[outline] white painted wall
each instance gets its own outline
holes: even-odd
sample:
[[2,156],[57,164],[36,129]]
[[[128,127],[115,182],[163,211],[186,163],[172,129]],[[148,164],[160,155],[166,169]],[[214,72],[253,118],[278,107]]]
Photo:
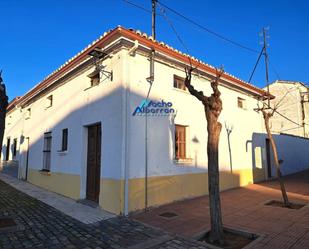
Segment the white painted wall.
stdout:
[[[172,117],[148,117],[148,152],[149,176],[175,175],[180,174],[204,172],[207,167],[207,154],[206,150],[207,136],[207,125],[204,112],[203,105],[196,99],[187,92],[173,88],[173,74],[184,77],[186,76],[182,68],[177,68],[162,63],[156,62],[155,67],[155,78],[149,99],[169,101],[173,103],[173,107],[178,111],[174,121]],[[262,132],[263,126],[261,114],[256,113],[252,110],[257,107],[257,100],[251,96],[220,86],[219,88],[222,94],[223,106],[223,110],[220,117],[220,121],[223,125],[220,140],[220,169],[230,171],[230,163],[228,147],[227,133],[224,126],[225,122],[229,125],[234,127],[231,136],[232,161],[233,169],[247,169],[252,167],[252,154],[250,141],[254,132]],[[138,54],[134,57],[131,57],[129,65],[130,79],[130,97],[129,125],[130,129],[129,138],[129,160],[130,178],[137,178],[145,176],[145,117],[136,116],[132,116],[133,111],[146,97],[149,85],[145,80],[149,75],[149,62],[146,57]],[[188,125],[189,133],[187,138],[188,142],[189,156],[193,159],[191,164],[181,164],[174,162],[174,123],[184,125]],[[204,94],[209,96],[212,92],[209,81],[194,75],[192,82],[196,89],[203,90]],[[237,98],[240,97],[246,100],[246,111],[237,107]],[[195,137],[200,141],[197,145],[191,141]]]
[[[132,117],[134,110],[146,96],[150,84],[145,80],[149,75],[149,61],[147,57],[138,53],[134,56],[129,55],[127,49],[123,49],[105,62],[107,70],[112,69],[114,73],[114,79],[111,83],[109,80],[87,90],[91,80],[86,76],[94,69],[89,69],[66,83],[34,101],[29,107],[25,107],[24,111],[31,106],[31,118],[26,120],[22,118],[22,131],[17,133],[30,138],[29,168],[38,170],[42,169],[43,155],[43,138],[44,132],[52,131],[52,154],[51,171],[78,175],[82,175],[82,196],[86,181],[86,153],[87,133],[86,126],[97,122],[102,122],[102,163],[101,177],[115,179],[123,179],[125,174],[124,169],[126,163],[130,178],[139,178],[145,176],[145,117]],[[179,68],[167,63],[155,62],[155,80],[149,99],[169,101],[173,103],[173,107],[177,112],[176,117],[149,117],[148,136],[148,154],[149,176],[157,176],[207,172],[207,125],[202,104],[187,92],[173,88],[173,75],[185,76],[183,68]],[[220,121],[223,125],[221,134],[219,156],[220,169],[230,171],[231,167],[225,123],[233,128],[231,136],[232,166],[233,170],[252,168],[252,151],[250,146],[253,132],[259,133],[263,131],[263,123],[261,115],[253,111],[258,101],[250,95],[220,85],[223,103],[223,110],[220,116]],[[188,126],[187,142],[188,157],[192,158],[192,162],[183,164],[174,162],[174,123]],[[212,92],[209,81],[195,75],[191,81],[194,86],[209,96]],[[61,133],[64,128],[69,128],[69,148],[67,153],[58,152],[61,148]],[[53,97],[53,107],[45,109],[45,100],[51,93]],[[246,110],[237,107],[237,100],[238,96],[246,100]],[[10,136],[13,132],[7,128],[5,137]],[[193,137],[198,139],[199,143],[192,142]],[[127,123],[121,118],[127,115]],[[25,165],[25,156],[20,164]],[[124,132],[127,132],[127,140],[125,140]]]
[[[20,145],[21,138],[22,122],[22,116],[20,108],[16,108],[6,116],[6,124],[5,133],[6,133],[3,139],[3,145],[4,145],[2,150],[1,159],[4,160],[6,159],[6,155],[7,149],[11,150],[10,151],[8,160],[19,160],[21,155],[20,150],[21,150]],[[17,150],[16,156],[17,157],[13,158],[13,143],[14,139],[17,139]],[[10,138],[10,147],[11,148],[7,148],[7,139]]]
[[306,96],[305,103],[303,103],[304,109],[305,120],[303,120],[302,107],[301,100],[301,93],[305,93],[309,89],[302,84],[298,82],[281,81],[277,81],[269,85],[270,93],[277,97],[271,101],[271,105],[276,106],[278,102],[279,104],[277,111],[281,114],[294,122],[292,122],[283,117],[276,112],[270,121],[271,131],[275,133],[284,133],[299,136],[309,137],[309,128],[308,124],[303,127],[303,121],[307,124],[309,123],[309,107],[308,96]]
[[[41,170],[43,165],[43,141],[45,132],[52,132],[52,141],[51,172],[58,172],[82,176],[82,189],[85,189],[86,179],[86,157],[87,131],[86,126],[96,123],[101,122],[102,130],[101,177],[115,179],[121,179],[121,146],[123,134],[122,133],[122,105],[121,98],[123,90],[122,86],[123,78],[123,71],[125,51],[119,51],[103,63],[107,66],[105,70],[113,70],[113,82],[108,79],[96,86],[89,88],[90,84],[90,79],[86,76],[95,69],[93,67],[73,78],[64,84],[40,97],[20,112],[19,109],[9,113],[7,122],[11,122],[5,130],[4,145],[7,137],[18,137],[22,135],[30,138],[29,163],[29,169]],[[60,152],[62,139],[62,129],[68,128],[68,151],[64,153]],[[25,156],[26,146],[21,144],[22,152],[23,156],[20,159],[21,168],[24,168],[26,163]],[[52,94],[53,96],[53,107],[46,108],[46,98]],[[31,117],[25,120],[25,113],[28,108],[31,108]],[[3,153],[5,156],[5,149]]]
[[[277,148],[278,154],[278,158],[283,160],[283,163],[281,165],[282,174],[286,175],[298,172],[309,169],[309,155],[308,151],[309,147],[309,139],[288,135],[273,135]],[[266,146],[265,141],[268,135],[264,134],[260,134],[256,133],[253,137],[253,148],[259,147],[262,148],[263,154],[263,167],[267,170],[266,150]],[[271,150],[271,173],[274,178],[276,175],[276,171],[275,166],[272,149]]]

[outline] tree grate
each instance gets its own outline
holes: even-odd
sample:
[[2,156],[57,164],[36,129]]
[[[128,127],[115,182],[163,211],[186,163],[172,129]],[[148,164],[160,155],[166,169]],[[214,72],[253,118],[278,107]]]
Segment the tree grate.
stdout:
[[165,218],[173,218],[179,216],[175,213],[173,212],[165,212],[158,215]]

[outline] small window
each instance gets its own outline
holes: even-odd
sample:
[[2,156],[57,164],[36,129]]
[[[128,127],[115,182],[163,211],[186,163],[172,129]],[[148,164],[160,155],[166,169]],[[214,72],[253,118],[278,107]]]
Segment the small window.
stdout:
[[100,70],[95,70],[95,71],[88,75],[88,76],[90,79],[90,83],[91,87],[99,84],[100,82]]
[[67,151],[68,149],[68,129],[66,128],[67,129],[63,129],[62,132],[62,144],[61,151]]
[[13,141],[13,158],[15,158],[17,153],[17,141],[16,137]]
[[186,159],[186,127],[181,125],[175,125],[175,158],[178,159]]
[[174,88],[177,88],[182,90],[186,90],[185,81],[185,79],[176,75],[174,75]]
[[245,109],[246,109],[246,104],[245,99],[243,99],[239,97],[237,99],[237,104],[238,108]]
[[26,110],[25,119],[29,119],[31,116],[31,108],[29,108]]
[[47,108],[52,107],[53,103],[53,95],[51,95],[46,98],[46,103],[45,107]]

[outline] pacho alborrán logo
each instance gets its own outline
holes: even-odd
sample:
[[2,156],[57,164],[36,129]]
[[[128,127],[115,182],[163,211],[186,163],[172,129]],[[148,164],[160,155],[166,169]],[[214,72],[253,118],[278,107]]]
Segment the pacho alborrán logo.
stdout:
[[160,101],[156,101],[148,100],[144,99],[140,104],[140,105],[135,108],[135,110],[132,115],[135,116],[143,116],[147,114],[147,115],[156,116],[167,116],[176,112],[175,111],[172,107],[173,107],[173,104],[170,102]]

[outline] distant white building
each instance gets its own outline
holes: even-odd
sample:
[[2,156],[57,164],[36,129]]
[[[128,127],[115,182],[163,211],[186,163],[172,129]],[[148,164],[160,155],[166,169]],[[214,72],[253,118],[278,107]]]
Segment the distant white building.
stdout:
[[[277,111],[271,119],[270,121],[271,127],[271,131],[275,133],[281,133],[304,137],[309,137],[309,88],[305,84],[301,82],[282,80],[278,80],[269,85],[269,92],[277,98],[271,100],[271,106],[273,107],[279,104]],[[263,89],[267,90],[266,88]]]
[[[207,126],[203,106],[184,88],[185,66],[189,65],[188,56],[140,32],[119,27],[106,33],[47,77],[23,96],[11,102],[8,108],[2,160],[19,160],[19,177],[37,185],[75,199],[88,199],[98,203],[105,210],[119,214],[124,214],[150,206],[158,205],[181,199],[204,195],[208,193],[207,177]],[[219,87],[222,94],[223,108],[220,118],[223,128],[221,133],[219,153],[221,190],[244,185],[267,178],[266,160],[263,140],[257,150],[252,144],[253,134],[264,132],[262,115],[254,111],[258,101],[268,95],[265,91],[247,83],[225,72]],[[192,78],[192,84],[206,95],[211,95],[210,79],[215,75],[215,68],[191,58],[193,65],[199,65]],[[149,54],[155,48],[155,75],[149,101],[145,101],[150,84],[147,80],[149,76]],[[107,54],[97,63],[101,70],[97,70],[92,56],[96,48],[100,48]],[[147,128],[145,115],[140,111],[148,105]],[[227,130],[231,130],[229,138]]]

